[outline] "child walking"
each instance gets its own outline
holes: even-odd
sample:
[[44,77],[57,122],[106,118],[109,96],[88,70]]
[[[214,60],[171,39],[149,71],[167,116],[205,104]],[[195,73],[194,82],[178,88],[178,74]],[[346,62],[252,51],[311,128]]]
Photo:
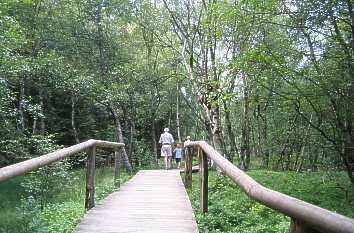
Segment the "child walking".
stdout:
[[182,148],[180,144],[177,144],[177,146],[174,151],[175,152],[176,168],[179,169],[180,169],[180,164],[182,156]]

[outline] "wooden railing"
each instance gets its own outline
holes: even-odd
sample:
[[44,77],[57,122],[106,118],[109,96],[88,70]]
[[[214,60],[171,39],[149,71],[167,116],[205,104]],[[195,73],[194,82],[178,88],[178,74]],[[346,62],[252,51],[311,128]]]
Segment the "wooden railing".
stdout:
[[185,184],[186,188],[192,188],[192,158],[191,147],[194,146],[198,147],[200,183],[200,203],[201,213],[207,212],[208,208],[208,163],[207,158],[209,158],[230,178],[251,198],[260,203],[291,217],[290,233],[354,233],[354,220],[300,200],[262,186],[222,156],[213,148],[204,141],[195,141],[186,143],[185,170]]
[[91,139],[82,143],[66,148],[64,148],[54,152],[35,158],[11,165],[0,169],[0,182],[5,181],[18,176],[25,174],[52,163],[84,151],[87,151],[87,161],[86,184],[86,188],[85,207],[87,210],[94,207],[94,179],[95,169],[96,147],[109,148],[114,150],[115,164],[115,178],[114,176],[115,185],[118,186],[120,178],[120,148],[124,147],[124,143],[118,143]]

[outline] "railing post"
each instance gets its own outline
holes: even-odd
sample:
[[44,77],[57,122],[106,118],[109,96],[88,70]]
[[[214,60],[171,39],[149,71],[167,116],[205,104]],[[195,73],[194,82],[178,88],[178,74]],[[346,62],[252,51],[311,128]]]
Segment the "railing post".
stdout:
[[199,165],[200,188],[200,210],[202,214],[206,213],[208,210],[208,164],[207,157],[204,152],[200,147],[198,147]]
[[321,233],[321,232],[314,229],[310,227],[306,224],[302,222],[297,220],[298,219],[291,218],[290,229],[289,228],[289,233]]
[[191,188],[192,186],[192,157],[191,148],[189,147],[186,148],[185,159],[185,187],[187,188]]
[[116,188],[120,187],[120,176],[121,160],[121,148],[120,148],[116,151],[114,151],[115,170],[114,179],[114,184]]
[[96,150],[96,146],[94,145],[88,149],[87,165],[86,182],[86,192],[85,205],[85,209],[88,210],[94,207],[94,192],[95,190],[94,185],[95,165]]

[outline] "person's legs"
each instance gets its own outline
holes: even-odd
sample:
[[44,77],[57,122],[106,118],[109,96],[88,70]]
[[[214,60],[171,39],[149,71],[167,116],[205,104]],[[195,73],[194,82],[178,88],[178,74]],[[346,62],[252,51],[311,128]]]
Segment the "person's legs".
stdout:
[[176,168],[179,169],[180,169],[180,163],[181,159],[180,158],[176,158]]
[[171,169],[171,160],[172,156],[167,156],[168,159],[167,162],[168,160],[167,165],[168,169]]
[[170,145],[166,147],[166,157],[168,158],[167,162],[168,160],[168,169],[172,168],[171,167],[172,152],[172,148]]
[[163,146],[161,148],[161,156],[165,157],[164,158],[164,161],[165,169],[169,168],[168,167],[168,154],[166,150],[166,148],[167,147]]
[[168,169],[168,156],[166,156],[165,155],[164,160],[165,169]]

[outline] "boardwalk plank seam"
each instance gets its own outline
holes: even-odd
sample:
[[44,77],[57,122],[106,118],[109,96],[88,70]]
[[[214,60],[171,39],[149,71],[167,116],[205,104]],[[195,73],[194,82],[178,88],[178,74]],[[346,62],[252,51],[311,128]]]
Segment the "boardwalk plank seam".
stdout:
[[144,170],[138,172],[133,178],[124,184],[121,188],[110,195],[101,202],[95,207],[86,213],[82,221],[75,229],[73,233],[126,233],[130,232],[155,233],[160,233],[164,232],[173,233],[198,233],[198,229],[188,195],[185,189],[178,170]]

